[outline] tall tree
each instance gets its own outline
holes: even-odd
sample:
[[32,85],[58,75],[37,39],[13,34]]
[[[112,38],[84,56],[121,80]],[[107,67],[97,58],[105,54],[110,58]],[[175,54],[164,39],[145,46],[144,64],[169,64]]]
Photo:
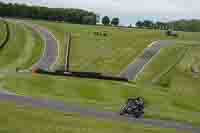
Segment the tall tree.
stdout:
[[112,19],[111,24],[115,26],[119,25],[120,20],[118,20],[120,19],[116,17]]
[[144,27],[148,28],[152,28],[154,23],[152,21],[148,20],[144,20],[143,24],[144,22]]
[[104,16],[102,19],[102,24],[107,25],[111,24],[110,23],[110,18],[108,16]]
[[144,25],[145,24],[141,21],[137,21],[136,23],[136,27],[143,27]]

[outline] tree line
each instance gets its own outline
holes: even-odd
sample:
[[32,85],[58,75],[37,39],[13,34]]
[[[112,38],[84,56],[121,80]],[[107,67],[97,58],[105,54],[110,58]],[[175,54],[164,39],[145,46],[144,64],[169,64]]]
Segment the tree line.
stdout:
[[109,20],[111,19],[107,16],[105,16],[102,18],[102,22],[100,22],[104,25],[109,25],[118,26],[120,22],[120,19],[117,17],[112,18],[112,20]]
[[[69,9],[61,8],[52,8],[37,6],[30,6],[23,4],[14,4],[10,3],[6,4],[7,3],[0,2],[0,16],[3,17],[27,18],[35,19],[39,19],[55,21],[60,21],[78,24],[85,24],[94,25],[100,21],[100,16],[95,13],[80,9],[76,9],[68,8]],[[183,31],[200,32],[200,20],[181,20],[169,22],[154,22],[150,20],[146,20],[142,21],[139,21],[136,23],[136,27],[141,28],[159,29],[164,30],[170,29],[175,30]],[[111,25],[118,26],[120,22],[120,20],[117,16],[111,19],[107,16],[104,16],[101,21],[102,24],[107,25]]]
[[155,29],[166,30],[170,28],[168,23],[161,22],[157,21],[159,22],[154,22],[150,20],[145,20],[143,21],[137,21],[136,23],[136,27],[140,28],[144,28]]
[[171,27],[175,30],[180,31],[195,32],[200,32],[200,20],[196,20],[192,19],[194,20],[181,20],[169,22],[168,25],[170,25],[170,27]]
[[68,8],[70,9],[58,8],[52,8],[37,6],[30,6],[22,4],[14,4],[10,3],[6,4],[7,3],[0,2],[0,16],[3,17],[11,17],[24,18],[39,19],[57,21],[61,21],[73,23],[82,24],[86,24],[95,25],[98,19],[98,15],[93,12],[85,11],[87,10],[78,9],[74,9]]
[[147,28],[154,29],[167,30],[169,29],[178,31],[195,32],[200,32],[200,20],[196,20],[194,19],[192,20],[180,20],[168,22],[155,22],[148,20],[141,21],[137,21],[136,26],[136,27],[141,28]]

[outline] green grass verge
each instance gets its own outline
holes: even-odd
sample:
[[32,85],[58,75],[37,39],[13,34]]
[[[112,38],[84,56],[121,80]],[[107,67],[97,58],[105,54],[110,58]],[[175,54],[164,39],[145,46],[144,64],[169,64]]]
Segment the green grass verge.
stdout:
[[[161,49],[159,53],[155,56],[153,58],[151,62],[146,65],[144,70],[140,73],[139,74],[137,78],[137,82],[148,82],[157,81],[154,83],[158,83],[164,87],[172,87],[174,88],[181,87],[185,88],[188,84],[189,85],[191,89],[198,88],[197,85],[191,85],[196,82],[197,82],[199,74],[193,75],[195,74],[191,72],[194,67],[199,71],[200,67],[199,60],[200,62],[200,53],[199,55],[200,46],[198,43],[194,44],[195,43],[184,43],[186,44],[180,43],[176,43],[178,44],[164,48]],[[182,81],[186,81],[187,82],[182,82]],[[185,80],[187,79],[188,81]]]
[[[165,36],[165,31],[154,30],[140,29],[130,29],[113,27],[95,26],[80,25],[74,24],[59,23],[43,21],[28,21],[30,22],[38,24],[43,26],[49,29],[53,33],[60,43],[59,52],[59,59],[56,65],[63,65],[65,59],[64,54],[64,36],[65,32],[72,32],[72,45],[70,58],[71,60],[71,64],[70,66],[72,70],[79,71],[90,71],[101,72],[109,74],[118,74],[143,51],[144,48],[152,42],[154,41],[166,39],[189,40],[200,41],[199,37],[200,33],[180,32],[178,38],[169,37]],[[93,32],[104,32],[105,30],[108,34],[108,37],[95,36]]]
[[1,20],[0,21],[0,48],[3,42],[4,42],[6,38],[7,32],[6,24]]
[[[152,61],[148,64],[146,66],[143,72],[140,73],[137,79],[137,84],[140,85],[144,86],[146,83],[146,87],[148,85],[152,86],[152,80],[156,79],[155,85],[157,85],[161,86],[165,88],[166,93],[174,93],[171,95],[174,95],[174,99],[173,103],[176,107],[181,108],[184,110],[186,109],[189,111],[193,112],[199,116],[200,115],[199,110],[195,107],[199,106],[200,101],[199,97],[200,89],[199,87],[200,83],[200,74],[197,72],[198,73],[194,73],[190,70],[196,67],[195,69],[200,70],[200,55],[199,53],[200,49],[199,44],[191,44],[193,43],[187,44],[177,43],[176,45],[168,47],[162,49],[159,54],[154,57]],[[186,98],[187,102],[183,100],[182,98]],[[172,96],[166,99],[168,100],[170,98],[171,100]],[[185,53],[183,52],[186,51]]]
[[[139,84],[128,83],[109,81],[105,81],[84,79],[60,77],[54,77],[42,75],[34,75],[19,74],[15,75],[4,75],[0,77],[1,86],[9,90],[10,91],[25,95],[29,95],[37,97],[42,97],[64,101],[68,103],[80,104],[82,106],[94,107],[100,110],[107,110],[118,111],[127,99],[128,97],[143,96],[145,99],[146,104],[145,117],[176,120],[190,122],[199,125],[200,123],[199,117],[200,105],[198,93],[199,89],[196,89],[190,88],[190,90],[181,91],[182,88],[166,88],[145,83]],[[73,45],[74,53],[72,60],[74,70],[93,71],[101,71],[106,68],[108,69],[103,72],[112,73],[116,73],[120,70],[123,63],[127,65],[131,60],[135,57],[148,45],[148,41],[152,41],[159,38],[153,38],[156,36],[165,38],[165,36],[158,31],[155,32],[147,30],[139,30],[121,29],[109,27],[104,27],[86,26],[68,24],[44,22],[42,21],[33,21],[48,28],[62,41],[62,34],[66,31],[71,31],[73,34]],[[104,62],[106,66],[100,62],[98,65],[99,60],[100,52],[107,51],[109,57],[114,59],[109,58],[110,63],[108,62]],[[93,32],[104,30],[109,32],[108,38],[94,37]],[[177,53],[182,52],[182,46],[180,49],[172,48],[172,50],[166,50],[170,53]],[[184,40],[190,39],[199,40],[194,36],[182,36]],[[130,44],[130,45],[119,43],[115,41],[112,43],[115,39],[119,41],[125,40],[125,42]],[[81,63],[75,60],[80,60],[80,56],[85,61]],[[127,34],[120,40],[118,40],[123,34]],[[142,38],[142,36],[147,36],[147,40]],[[61,52],[64,45],[60,45]],[[132,40],[133,34],[134,36],[136,40]],[[133,54],[129,58],[129,53]],[[101,61],[106,61],[103,57]],[[6,55],[5,57],[1,59],[7,59]],[[61,57],[59,63],[63,60]],[[139,43],[132,43],[132,41],[137,42]],[[26,34],[18,34],[21,36]],[[113,39],[111,43],[109,39]],[[60,54],[62,58],[62,51]],[[170,66],[173,61],[168,65]],[[122,54],[120,53],[122,48]],[[169,57],[172,59],[173,56]],[[175,63],[176,59],[174,59]]]
[[[161,84],[164,82],[168,83],[168,86],[171,88],[176,88],[177,91],[181,91],[179,92],[183,95],[186,93],[191,94],[189,95],[194,95],[194,98],[200,96],[198,95],[200,91],[200,87],[199,89],[200,81],[200,73],[198,72],[200,69],[200,63],[199,65],[200,60],[200,56],[199,51],[200,51],[200,47],[191,47],[185,55],[183,59],[170,71],[165,75],[161,77],[158,83]],[[193,74],[192,69],[196,69],[198,73],[194,73]],[[182,94],[183,92],[184,94]],[[194,100],[196,99],[192,99]]]
[[[177,95],[180,93],[176,91],[177,90],[148,85],[136,85],[132,83],[117,82],[111,81],[107,81],[88,79],[71,78],[61,77],[55,77],[44,75],[35,75],[33,76],[25,74],[19,74],[15,75],[7,75],[1,76],[0,82],[2,87],[8,89],[9,91],[17,93],[23,95],[30,95],[36,97],[40,97],[59,100],[68,103],[77,104],[91,108],[95,108],[98,110],[103,110],[114,111],[118,112],[128,97],[141,96],[145,98],[145,117],[149,118],[160,119],[168,119],[173,120],[184,121],[199,125],[200,125],[200,120],[197,116],[200,111],[200,103],[199,96],[196,95],[195,97],[189,93],[185,93],[184,95]],[[195,99],[195,102],[192,101]]]
[[40,36],[31,29],[23,25],[12,22],[9,22],[10,30],[11,33],[10,38],[7,44],[8,45],[5,45],[4,49],[1,50],[0,55],[0,60],[1,60],[0,64],[0,68],[8,70],[13,69],[17,67],[23,68],[27,68],[31,66],[33,64],[38,61],[40,56],[42,52],[43,42]]
[[170,46],[169,46],[162,48],[161,49],[152,59],[147,65],[146,63],[144,70],[140,73],[138,75],[136,81],[146,81],[153,82],[160,79],[158,78],[162,76],[166,73],[172,69],[173,69],[174,65],[178,64],[178,63],[183,57],[187,51],[188,49],[188,47],[185,47],[181,45],[172,45]]
[[[60,44],[60,53],[59,57],[58,64],[64,64],[64,32],[72,32],[72,40],[71,57],[70,55],[71,61],[71,69],[78,71],[93,71],[113,74],[117,74],[125,67],[148,45],[152,42],[156,40],[165,39],[171,39],[166,37],[164,32],[160,31],[153,30],[137,29],[131,29],[111,27],[97,26],[90,26],[73,24],[59,23],[50,22],[42,21],[30,21],[43,26],[49,29],[55,36],[59,40]],[[102,32],[105,31],[108,33],[108,37],[96,36],[94,34],[94,32]]]
[[50,110],[37,108],[33,108],[29,106],[21,105],[19,106],[13,103],[4,102],[0,102],[1,111],[0,116],[0,132],[7,133],[28,133],[83,133],[103,133],[101,132],[108,133],[114,132],[117,133],[130,133],[134,132],[141,133],[161,133],[159,132],[166,133],[175,133],[179,132],[183,133],[183,131],[177,131],[176,129],[162,128],[133,123],[129,123],[125,121],[98,119],[96,118],[80,116],[81,115],[70,113],[66,113],[58,112]]

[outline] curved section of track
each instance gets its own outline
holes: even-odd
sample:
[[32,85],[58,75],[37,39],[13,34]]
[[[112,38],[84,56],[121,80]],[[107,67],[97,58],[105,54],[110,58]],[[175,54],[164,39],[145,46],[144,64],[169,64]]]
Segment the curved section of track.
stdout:
[[30,105],[34,107],[36,107],[47,108],[70,113],[80,113],[80,115],[106,119],[110,119],[121,120],[127,121],[135,123],[141,123],[146,125],[157,126],[164,128],[175,128],[179,130],[186,130],[191,131],[195,133],[199,133],[200,132],[200,128],[198,127],[194,127],[190,124],[182,123],[171,121],[163,120],[143,119],[135,119],[131,117],[121,117],[118,113],[114,112],[105,112],[96,111],[95,109],[80,107],[76,105],[66,105],[65,103],[57,101],[53,101],[45,99],[36,99],[31,97],[25,96],[21,96],[15,95],[11,93],[10,94],[6,92],[0,92],[0,100],[3,101],[11,101],[17,103],[15,104],[24,105]]
[[164,46],[168,45],[172,45],[176,43],[176,41],[172,40],[165,40],[163,41],[157,41],[152,43],[150,47],[144,49],[143,53],[137,58],[124,69],[119,75],[121,77],[125,78],[129,80],[131,80],[135,79],[138,73],[144,68],[145,64],[147,64],[152,58],[155,54],[159,52],[160,48],[162,48]]
[[32,68],[38,68],[46,70],[49,70],[52,64],[54,64],[56,61],[56,59],[58,55],[58,45],[57,41],[51,33],[46,29],[37,25],[30,25],[34,30],[40,33],[41,33],[42,36],[45,41],[45,46],[44,50],[43,55],[37,63],[32,66]]

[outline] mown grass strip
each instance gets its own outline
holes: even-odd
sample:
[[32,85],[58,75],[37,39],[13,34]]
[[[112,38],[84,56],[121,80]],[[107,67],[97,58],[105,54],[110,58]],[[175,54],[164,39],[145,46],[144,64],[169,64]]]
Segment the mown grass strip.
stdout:
[[170,65],[166,70],[162,72],[158,75],[152,79],[152,83],[157,83],[160,79],[160,78],[164,76],[168,73],[173,69],[174,69],[174,68],[177,64],[181,62],[181,61],[184,57],[189,48],[180,48],[182,49],[179,54],[177,58],[176,56],[177,60],[172,64],[171,63],[171,67]]
[[10,37],[10,38],[7,44],[4,48],[0,53],[0,60],[1,60],[0,64],[0,68],[6,70],[14,70],[17,68],[22,68],[22,69],[31,67],[31,65],[32,65],[39,60],[39,56],[40,56],[42,52],[43,42],[40,36],[31,29],[21,24],[11,21],[9,21],[9,25],[11,30]]
[[0,42],[0,49],[2,49],[7,43],[10,37],[10,31],[8,22],[4,20],[0,20],[2,21],[4,26],[5,26],[5,32],[4,30],[0,32],[3,32],[4,36],[3,41]]
[[176,45],[176,44],[174,45],[165,47],[160,49],[159,53],[155,55],[151,61],[145,67],[142,72],[139,73],[136,80],[137,82],[140,81],[150,82],[153,81],[153,82],[157,81],[159,77],[168,71],[172,69],[173,69],[175,63],[176,64],[181,60],[188,48],[187,48],[183,45]]

